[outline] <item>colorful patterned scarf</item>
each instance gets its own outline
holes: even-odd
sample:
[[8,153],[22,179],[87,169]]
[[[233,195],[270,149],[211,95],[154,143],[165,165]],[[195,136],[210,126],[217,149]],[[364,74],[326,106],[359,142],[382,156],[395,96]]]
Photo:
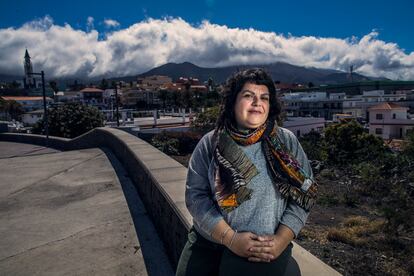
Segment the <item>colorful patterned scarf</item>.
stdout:
[[230,124],[225,124],[224,129],[220,130],[216,133],[216,145],[214,151],[214,159],[217,165],[215,177],[215,191],[219,206],[225,212],[229,212],[236,208],[245,201],[251,199],[252,191],[248,186],[248,184],[254,176],[258,174],[258,170],[255,166],[245,154],[240,147],[250,145],[262,141],[262,147],[274,183],[283,197],[294,200],[300,206],[306,210],[309,210],[315,202],[317,189],[317,185],[305,171],[277,135],[278,128],[276,123],[269,121],[253,131],[241,131],[236,129]]

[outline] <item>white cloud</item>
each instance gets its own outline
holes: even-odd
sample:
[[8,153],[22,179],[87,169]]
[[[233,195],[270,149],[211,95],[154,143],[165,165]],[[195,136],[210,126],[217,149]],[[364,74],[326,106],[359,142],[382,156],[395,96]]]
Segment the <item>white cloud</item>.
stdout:
[[305,36],[299,37],[289,36],[249,29],[230,28],[205,21],[195,27],[180,18],[148,19],[125,28],[108,33],[101,39],[99,34],[93,27],[93,17],[87,19],[89,27],[86,32],[67,25],[61,26],[54,24],[52,18],[47,17],[27,23],[19,28],[0,29],[0,73],[23,74],[23,54],[27,46],[36,70],[43,70],[50,76],[72,76],[93,77],[103,75],[117,76],[140,73],[168,62],[181,62],[188,61],[204,67],[224,66],[242,64],[256,64],[280,61],[299,65],[346,70],[353,64],[356,72],[372,76],[383,76],[395,79],[414,79],[414,52],[406,53],[395,43],[388,43],[378,39],[378,34],[375,30],[359,39],[353,37],[346,39]]
[[120,26],[120,23],[118,21],[111,19],[105,19],[103,23],[104,23],[104,25],[108,28],[114,28]]

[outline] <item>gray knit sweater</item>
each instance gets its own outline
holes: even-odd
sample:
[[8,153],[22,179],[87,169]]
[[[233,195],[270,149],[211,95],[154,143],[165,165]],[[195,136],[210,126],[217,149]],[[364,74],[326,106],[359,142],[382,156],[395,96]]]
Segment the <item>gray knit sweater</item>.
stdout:
[[[262,151],[261,142],[248,146],[240,146],[244,152],[254,164],[259,172],[247,185],[253,190],[251,199],[244,202],[238,207],[227,214],[221,212],[214,194],[214,174],[216,167],[213,157],[212,138],[214,131],[210,131],[200,140],[193,153],[189,163],[186,187],[186,205],[193,218],[194,227],[204,237],[214,242],[210,235],[216,224],[223,218],[233,229],[240,232],[249,231],[258,234],[274,234],[280,224],[286,225],[297,235],[305,223],[308,213],[294,202],[283,198],[273,183],[266,164],[266,160]],[[279,127],[278,135],[287,146],[308,174],[312,177],[312,171],[306,155],[294,134],[287,129]]]

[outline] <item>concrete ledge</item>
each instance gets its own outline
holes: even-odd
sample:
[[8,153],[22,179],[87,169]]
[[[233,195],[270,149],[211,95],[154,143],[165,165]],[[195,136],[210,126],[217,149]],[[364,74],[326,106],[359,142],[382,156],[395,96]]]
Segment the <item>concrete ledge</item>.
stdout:
[[[161,237],[172,264],[175,268],[182,250],[187,239],[187,234],[192,224],[192,218],[185,205],[185,184],[187,169],[176,161],[144,141],[132,135],[120,130],[112,128],[97,128],[74,139],[68,139],[56,137],[49,137],[48,147],[64,150],[71,150],[98,147],[105,147],[110,149],[122,163],[129,176],[133,181]],[[288,269],[287,275],[340,275],[339,273],[294,242],[293,257]],[[0,140],[41,145],[46,145],[46,136],[29,134],[0,133]]]

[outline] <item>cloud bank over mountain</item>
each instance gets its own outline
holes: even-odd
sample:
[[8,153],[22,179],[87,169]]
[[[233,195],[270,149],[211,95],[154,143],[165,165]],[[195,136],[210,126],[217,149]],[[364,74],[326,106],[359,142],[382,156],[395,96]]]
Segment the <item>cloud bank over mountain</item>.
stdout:
[[20,27],[0,29],[0,73],[15,74],[23,74],[23,60],[25,49],[29,50],[35,71],[44,70],[48,76],[59,77],[81,77],[122,76],[140,73],[169,62],[179,63],[188,61],[202,67],[218,67],[243,64],[262,64],[280,61],[302,66],[347,70],[352,64],[356,72],[372,76],[381,76],[393,79],[414,80],[414,52],[407,53],[396,44],[382,41],[378,37],[378,32],[374,31],[360,38],[351,37],[347,39],[306,36],[296,37],[283,35],[272,32],[263,32],[258,30],[233,28],[204,21],[196,26],[180,18],[148,19],[124,28],[119,28],[119,23],[111,18],[101,24],[115,28],[107,28],[107,32],[101,34],[93,28],[96,23],[92,17],[87,19],[87,31],[76,29],[68,24],[57,25],[49,15],[43,18],[28,22]]

